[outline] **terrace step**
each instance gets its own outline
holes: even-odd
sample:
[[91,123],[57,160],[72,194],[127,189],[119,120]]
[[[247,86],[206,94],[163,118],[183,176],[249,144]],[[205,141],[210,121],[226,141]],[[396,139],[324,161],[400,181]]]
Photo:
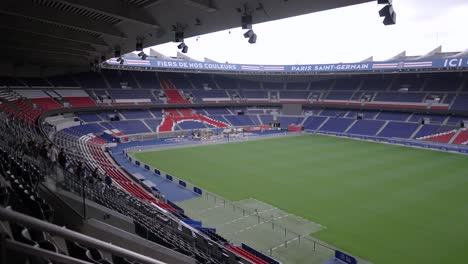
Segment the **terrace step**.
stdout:
[[419,125],[419,126],[413,133],[410,138],[410,139],[414,139],[414,138],[424,126],[425,125],[420,124],[422,125]]
[[390,122],[391,121],[386,121],[384,125],[377,131],[376,135],[379,135],[385,128]]
[[356,124],[358,120],[356,120],[358,119],[354,120],[353,124],[352,122],[351,125],[343,132],[346,133]]
[[331,117],[327,117],[321,124],[319,127],[318,126],[316,130],[320,130],[328,121],[330,118]]
[[[459,135],[463,133],[465,129],[460,128],[460,129],[457,130],[457,131],[449,141],[448,143],[450,144],[454,144],[454,142],[459,136]],[[461,143],[460,141],[458,144]]]

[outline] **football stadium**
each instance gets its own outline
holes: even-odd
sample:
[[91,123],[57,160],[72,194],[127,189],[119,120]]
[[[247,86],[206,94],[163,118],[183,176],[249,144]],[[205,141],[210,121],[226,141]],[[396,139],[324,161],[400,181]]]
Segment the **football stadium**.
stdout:
[[[468,257],[468,231],[465,227],[468,215],[468,50],[444,51],[441,46],[417,55],[401,52],[386,59],[369,59],[343,63],[282,63],[281,55],[266,50],[267,57],[278,63],[264,63],[264,57],[248,57],[256,63],[193,58],[190,52],[207,52],[211,49],[237,49],[236,54],[252,51],[233,42],[233,37],[252,48],[266,33],[260,27],[269,23],[287,24],[294,17],[372,5],[380,28],[392,28],[397,22],[398,4],[388,0],[253,1],[181,0],[5,0],[0,3],[1,30],[0,88],[0,264],[158,264],[172,263],[195,264],[397,264],[464,263]],[[200,51],[204,39],[221,31],[232,45],[228,47],[221,41]],[[164,45],[177,52],[176,56],[164,54]]]

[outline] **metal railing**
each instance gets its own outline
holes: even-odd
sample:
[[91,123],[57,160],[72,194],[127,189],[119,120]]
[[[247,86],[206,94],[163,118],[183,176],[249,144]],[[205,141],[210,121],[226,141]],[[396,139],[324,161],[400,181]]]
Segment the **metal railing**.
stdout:
[[[163,264],[165,263],[128,250],[102,241],[79,233],[29,216],[4,208],[0,208],[0,219],[19,224],[54,235],[91,247],[125,258],[129,260],[145,264]],[[44,250],[30,250],[30,247],[25,248],[25,245],[11,240],[3,239],[2,243],[8,248],[19,251],[27,250],[32,256],[44,257],[64,263],[89,263],[87,262],[78,260],[66,255],[62,255],[52,252],[48,252]]]

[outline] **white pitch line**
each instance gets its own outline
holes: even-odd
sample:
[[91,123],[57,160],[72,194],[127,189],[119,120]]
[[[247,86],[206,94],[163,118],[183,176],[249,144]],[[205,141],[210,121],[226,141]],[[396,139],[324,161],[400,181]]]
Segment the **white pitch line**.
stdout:
[[220,207],[223,206],[233,203],[234,202],[230,202],[226,203],[222,203],[213,207],[212,207],[198,211],[198,213],[204,213],[206,212]]
[[254,216],[258,214],[259,215],[263,213],[270,212],[268,211],[276,210],[276,208],[273,208],[269,209],[255,213],[248,214],[244,216],[222,224],[220,226],[228,225],[239,221],[245,218],[247,218],[251,216]]
[[[282,244],[281,244],[277,246],[272,248],[271,250],[273,251],[280,248],[285,246],[283,242]],[[299,237],[296,237],[292,239],[286,241],[286,243],[292,242],[299,239],[297,238]]]
[[271,219],[266,221],[262,221],[254,225],[250,226],[249,226],[234,233],[231,235],[236,235],[245,231],[253,228],[260,225],[277,220],[290,216],[290,214],[288,214],[274,218]]

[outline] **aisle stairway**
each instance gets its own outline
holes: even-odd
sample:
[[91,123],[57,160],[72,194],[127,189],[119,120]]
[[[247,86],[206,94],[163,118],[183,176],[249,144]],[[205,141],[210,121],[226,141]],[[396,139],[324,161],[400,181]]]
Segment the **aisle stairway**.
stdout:
[[161,78],[160,82],[164,92],[166,95],[168,104],[191,104],[190,100],[185,99],[180,93],[170,80],[162,79]]

